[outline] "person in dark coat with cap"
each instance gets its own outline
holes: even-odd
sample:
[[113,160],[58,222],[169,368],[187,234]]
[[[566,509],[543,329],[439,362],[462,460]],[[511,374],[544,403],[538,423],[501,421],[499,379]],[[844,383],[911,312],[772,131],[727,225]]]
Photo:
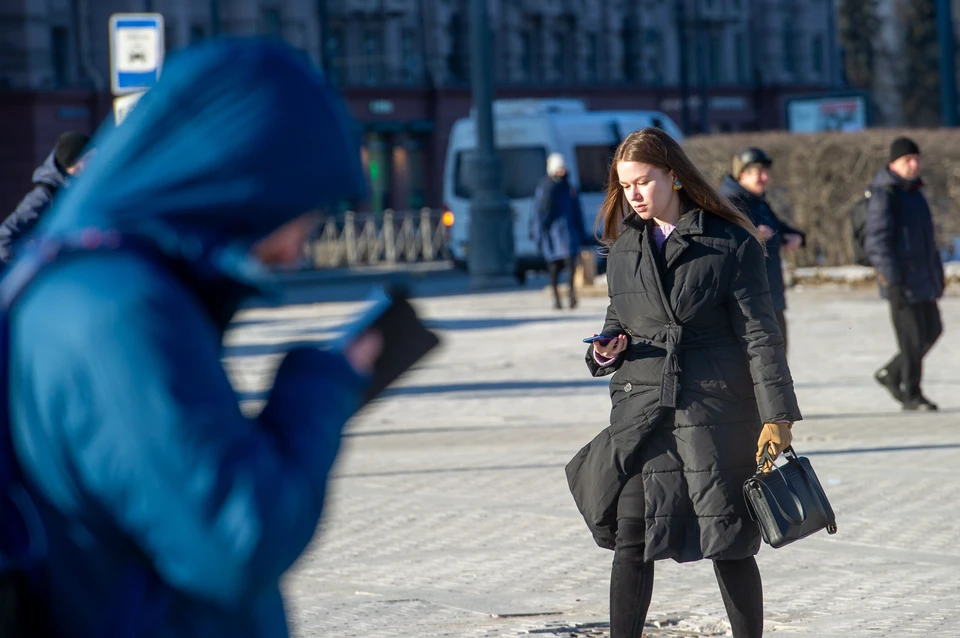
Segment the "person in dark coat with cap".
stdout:
[[726,196],[746,214],[757,227],[767,249],[766,268],[770,284],[771,296],[785,343],[787,342],[786,311],[786,299],[781,252],[781,248],[789,253],[805,245],[805,234],[782,220],[773,210],[766,198],[766,192],[773,160],[761,149],[750,146],[736,154],[732,161],[732,171],[721,183],[720,193]]
[[34,172],[32,178],[34,187],[23,199],[12,213],[0,225],[0,262],[6,264],[12,260],[14,246],[19,239],[31,230],[49,207],[58,191],[67,184],[70,178],[79,174],[84,166],[85,156],[88,152],[89,137],[74,131],[67,131],[60,135],[54,148],[41,165]]
[[760,530],[747,511],[742,494],[743,482],[755,473],[763,450],[776,457],[792,440],[791,425],[801,419],[764,265],[764,251],[753,223],[707,182],[674,139],[659,129],[649,128],[631,133],[616,150],[599,221],[609,250],[607,276],[610,301],[601,335],[607,338],[588,347],[586,362],[593,376],[612,374],[610,424],[572,459],[565,469],[572,494],[598,545],[615,551],[610,584],[611,638],[640,638],[652,592],[655,561],[669,558],[679,562],[712,559],[735,638],[756,638],[763,633],[762,583],[754,557],[761,543]]
[[873,195],[869,200],[864,245],[871,263],[876,269],[881,295],[889,301],[899,352],[882,368],[875,373],[875,378],[907,411],[933,411],[938,407],[921,392],[922,360],[942,333],[942,323],[937,301],[943,294],[945,285],[944,268],[936,245],[934,229],[930,208],[922,191],[923,183],[920,177],[920,149],[912,139],[903,137],[895,139],[890,148],[889,164],[878,171],[871,188]]

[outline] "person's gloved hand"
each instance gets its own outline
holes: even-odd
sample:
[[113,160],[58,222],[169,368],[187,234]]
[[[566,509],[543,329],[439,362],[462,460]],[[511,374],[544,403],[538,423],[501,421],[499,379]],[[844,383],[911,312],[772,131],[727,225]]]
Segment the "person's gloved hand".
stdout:
[[888,299],[892,305],[899,308],[905,306],[907,303],[906,295],[903,286],[899,284],[892,284],[888,285],[887,290]]
[[[759,464],[764,450],[766,449],[775,460],[785,448],[790,446],[792,442],[792,438],[791,423],[782,422],[784,423],[765,423],[761,431],[758,441],[758,450],[756,456],[757,463]],[[762,470],[766,472],[772,470],[772,464],[767,461]]]

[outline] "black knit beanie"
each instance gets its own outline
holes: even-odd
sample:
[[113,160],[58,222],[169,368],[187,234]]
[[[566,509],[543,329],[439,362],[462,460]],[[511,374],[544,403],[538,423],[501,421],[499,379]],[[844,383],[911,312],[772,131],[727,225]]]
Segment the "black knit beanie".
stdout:
[[920,154],[920,149],[914,141],[905,137],[901,137],[894,140],[891,145],[890,150],[889,160],[891,163],[906,155],[913,154]]
[[89,136],[73,131],[68,131],[61,134],[56,143],[54,154],[55,161],[63,171],[73,166],[84,152],[90,140]]

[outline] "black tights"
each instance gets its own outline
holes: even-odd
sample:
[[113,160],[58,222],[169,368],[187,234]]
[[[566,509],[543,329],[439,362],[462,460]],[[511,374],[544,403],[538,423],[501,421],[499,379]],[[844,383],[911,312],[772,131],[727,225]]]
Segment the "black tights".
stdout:
[[571,307],[576,306],[576,295],[574,285],[574,274],[577,264],[577,256],[572,256],[565,259],[556,260],[549,263],[549,271],[555,302],[557,308],[561,308],[561,300],[559,290],[559,277],[561,272],[565,269],[569,272],[569,298]]
[[[626,483],[618,501],[618,528],[615,553],[611,575],[610,598],[611,638],[640,638],[651,600],[654,580],[654,563],[643,560],[645,525],[643,516],[644,506],[641,475],[637,474]],[[734,638],[760,638],[763,630],[763,602],[761,578],[755,559],[751,557],[738,560],[714,560],[714,569],[720,588],[722,598],[732,627]]]

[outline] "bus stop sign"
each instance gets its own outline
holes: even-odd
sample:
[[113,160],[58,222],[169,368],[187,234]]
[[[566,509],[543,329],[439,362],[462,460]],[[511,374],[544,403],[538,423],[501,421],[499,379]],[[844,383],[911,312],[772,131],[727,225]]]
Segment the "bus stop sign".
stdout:
[[111,15],[109,22],[111,61],[111,88],[114,95],[123,95],[145,91],[155,85],[160,75],[164,56],[164,25],[163,16],[158,13],[119,13]]

